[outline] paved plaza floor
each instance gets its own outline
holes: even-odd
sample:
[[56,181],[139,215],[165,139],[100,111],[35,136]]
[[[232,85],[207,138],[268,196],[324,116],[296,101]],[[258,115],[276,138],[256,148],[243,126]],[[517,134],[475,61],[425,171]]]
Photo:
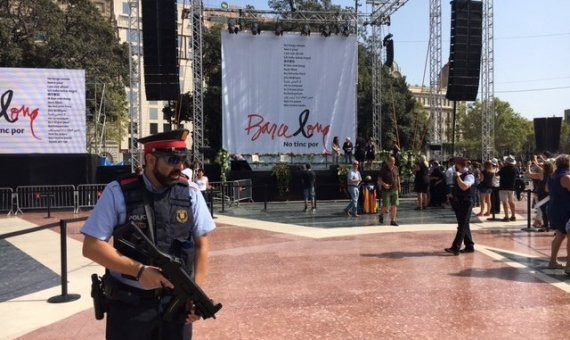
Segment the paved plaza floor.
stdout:
[[[519,230],[527,224],[525,215],[518,215],[516,222],[488,222],[472,217],[472,227],[477,250],[474,254],[448,255],[442,249],[450,245],[456,227],[453,213],[448,209],[415,210],[412,199],[404,199],[398,220],[401,226],[377,225],[377,215],[363,215],[358,218],[345,217],[342,212],[347,201],[319,202],[316,213],[303,212],[303,202],[269,203],[266,212],[262,203],[244,203],[215,212],[218,229],[211,234],[209,273],[204,289],[212,298],[224,305],[217,318],[196,322],[193,339],[452,339],[465,338],[488,339],[568,339],[568,316],[570,312],[570,279],[560,270],[550,270],[546,268],[553,233],[529,233]],[[60,282],[59,235],[57,228],[0,240],[0,339],[104,339],[104,321],[95,321],[89,293],[91,273],[104,271],[101,267],[82,257],[80,223],[72,223],[68,231],[68,270],[69,292],[82,295],[78,301],[60,304],[46,303],[47,298],[61,293]],[[55,212],[50,220],[43,213],[30,213],[0,220],[0,234],[19,230],[75,216],[67,212]],[[567,251],[561,249],[562,262]]]

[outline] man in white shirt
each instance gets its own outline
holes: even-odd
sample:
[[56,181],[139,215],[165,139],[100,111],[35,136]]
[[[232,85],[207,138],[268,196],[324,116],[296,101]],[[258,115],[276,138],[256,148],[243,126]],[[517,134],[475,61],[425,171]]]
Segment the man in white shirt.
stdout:
[[362,180],[361,174],[358,170],[359,162],[355,160],[352,163],[352,167],[349,171],[347,175],[347,189],[350,195],[351,199],[350,203],[348,205],[344,210],[347,215],[355,217],[359,216],[357,213],[359,193],[359,186]]
[[181,172],[191,181],[193,180],[193,176],[192,165],[190,161],[188,160],[187,159],[184,163],[184,168]]

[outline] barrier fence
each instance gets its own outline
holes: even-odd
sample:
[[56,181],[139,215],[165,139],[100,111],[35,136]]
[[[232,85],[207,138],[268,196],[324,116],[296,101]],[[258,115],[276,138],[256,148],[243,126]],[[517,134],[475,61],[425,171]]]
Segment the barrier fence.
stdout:
[[46,185],[40,186],[20,186],[16,188],[18,211],[29,209],[48,209],[48,215],[51,208],[70,208],[75,209],[76,204],[75,199],[75,187],[72,185],[54,185],[52,186]]
[[101,195],[106,185],[104,184],[82,184],[77,186],[76,195],[75,199],[76,199],[75,213],[78,213],[81,208],[93,208],[97,202]]
[[13,203],[13,192],[12,188],[0,188],[0,212],[5,212],[9,215],[14,212],[13,211],[14,206]]
[[[83,184],[76,187],[72,185],[34,186],[18,186],[14,192],[12,188],[0,188],[0,212],[7,212],[8,215],[22,213],[23,210],[47,209],[49,218],[50,209],[73,209],[76,214],[83,208],[94,208],[106,185],[102,184]],[[225,212],[226,207],[236,206],[243,201],[253,201],[253,188],[262,188],[261,198],[264,204],[264,210],[267,211],[269,198],[278,189],[266,184],[253,185],[251,178],[224,182],[211,182],[205,196],[212,214],[216,204],[220,204],[221,212]],[[530,205],[531,195],[531,190],[527,189],[522,192],[520,199],[527,201],[527,227],[522,230],[535,231],[531,226],[531,217],[533,209]],[[413,182],[403,180],[401,196],[411,193]],[[494,215],[500,211],[492,208],[492,216],[488,220],[499,220]],[[494,201],[498,199],[493,196],[493,206],[497,205],[500,210],[500,205]],[[342,192],[342,187],[337,184],[324,185],[327,186],[337,186]],[[319,192],[317,191],[316,200],[319,201]]]

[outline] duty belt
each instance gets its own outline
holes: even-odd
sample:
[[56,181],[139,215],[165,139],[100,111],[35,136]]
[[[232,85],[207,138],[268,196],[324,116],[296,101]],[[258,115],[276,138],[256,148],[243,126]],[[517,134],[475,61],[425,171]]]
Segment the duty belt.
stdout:
[[108,299],[119,301],[134,305],[140,304],[144,301],[152,302],[153,301],[157,301],[164,296],[169,295],[169,291],[165,288],[161,288],[149,290],[140,289],[123,283],[113,278],[109,275],[105,275],[104,280],[105,294]]

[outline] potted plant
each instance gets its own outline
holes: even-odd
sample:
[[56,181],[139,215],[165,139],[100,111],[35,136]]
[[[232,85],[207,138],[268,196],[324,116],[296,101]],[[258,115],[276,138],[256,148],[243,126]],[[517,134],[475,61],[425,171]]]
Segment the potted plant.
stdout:
[[229,172],[229,155],[228,151],[224,149],[220,149],[217,154],[214,162],[220,166],[220,179],[223,183],[227,181],[227,176]]
[[272,175],[276,177],[277,181],[277,185],[280,198],[286,198],[286,196],[289,191],[289,186],[291,179],[291,171],[290,166],[286,163],[280,163],[275,165],[272,171]]
[[347,178],[350,167],[345,165],[340,165],[337,170],[337,174],[339,182],[339,191],[344,193],[347,194]]

